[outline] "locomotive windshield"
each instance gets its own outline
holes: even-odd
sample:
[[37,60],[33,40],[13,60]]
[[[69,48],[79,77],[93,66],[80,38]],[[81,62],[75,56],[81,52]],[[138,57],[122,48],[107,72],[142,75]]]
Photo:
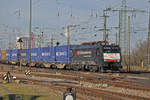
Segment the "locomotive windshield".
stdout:
[[119,53],[120,52],[120,48],[118,47],[111,47],[113,46],[109,47],[111,46],[107,46],[103,48],[103,52],[106,53]]
[[117,46],[106,46],[102,48],[104,49],[103,50],[104,62],[120,62],[120,48]]

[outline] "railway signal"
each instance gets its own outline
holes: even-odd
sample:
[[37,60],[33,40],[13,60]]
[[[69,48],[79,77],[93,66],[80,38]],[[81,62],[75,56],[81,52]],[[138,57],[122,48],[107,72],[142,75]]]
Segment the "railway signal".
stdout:
[[19,38],[17,42],[19,42],[20,46],[20,72],[22,70],[21,66],[22,62],[22,56],[21,58],[22,54],[21,56],[22,50],[22,42],[23,44],[22,38]]
[[67,88],[67,90],[63,95],[63,100],[76,100],[76,96],[75,93],[72,92],[72,88],[70,87],[71,88]]

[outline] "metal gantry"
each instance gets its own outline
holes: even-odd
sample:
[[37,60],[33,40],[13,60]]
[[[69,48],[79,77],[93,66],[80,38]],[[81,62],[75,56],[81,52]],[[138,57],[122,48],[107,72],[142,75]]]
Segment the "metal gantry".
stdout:
[[31,47],[32,35],[32,0],[30,0],[30,16],[29,29],[29,43],[30,55],[30,59],[29,57],[30,64],[28,65],[31,65],[31,51],[32,45]]
[[128,26],[127,21],[127,16],[129,13],[133,13],[131,14],[139,12],[142,13],[147,12],[145,10],[135,9],[128,9],[126,2],[126,0],[122,0],[122,4],[121,8],[117,9],[107,8],[105,11],[119,12],[119,21],[118,28],[119,26],[118,31],[118,36],[117,34],[118,38],[118,43],[122,49],[122,50],[125,56],[126,55],[128,54],[128,40],[127,42],[128,36],[128,32],[127,31],[128,29],[127,24]]

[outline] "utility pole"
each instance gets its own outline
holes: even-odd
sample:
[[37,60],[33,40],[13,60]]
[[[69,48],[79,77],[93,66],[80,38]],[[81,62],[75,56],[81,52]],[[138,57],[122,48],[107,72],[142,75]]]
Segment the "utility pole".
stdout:
[[51,47],[53,47],[53,40],[54,42],[53,33],[51,36]]
[[22,71],[22,47],[23,43],[22,38],[18,38],[20,39],[16,42],[19,42],[20,48],[20,71]]
[[147,45],[147,69],[148,69],[150,58],[150,10],[149,12],[149,19],[148,32]]
[[105,42],[108,38],[108,36],[106,31],[106,27],[107,19],[106,20],[107,16],[106,17],[105,12],[103,16],[104,18],[104,32],[103,37],[104,35],[103,39]]
[[123,31],[122,29],[123,34],[121,35],[123,35],[123,39],[122,43],[124,44],[123,49],[124,47],[124,54],[127,55],[128,53],[127,54],[128,49],[126,48],[128,48],[127,44],[128,46],[127,39],[128,35],[127,34],[127,9],[126,0],[122,0],[122,8],[123,12],[121,17],[123,17],[123,21],[122,19],[123,25],[122,23],[123,29],[122,27]]
[[128,16],[128,72],[130,72],[130,37],[131,39],[130,34],[130,16]]
[[67,28],[67,45],[70,45],[70,25],[68,25]]
[[29,31],[29,43],[30,55],[30,59],[29,57],[30,62],[29,66],[31,67],[31,56],[32,58],[31,53],[32,43],[31,45],[32,41],[32,0],[30,0],[30,18]]
[[118,45],[118,33],[116,31],[116,45]]
[[121,17],[122,19],[121,14],[123,12],[119,11],[119,21],[118,30],[119,28],[118,33],[118,44],[120,47],[120,43],[121,33],[121,24],[122,26],[121,21]]
[[104,9],[103,14],[103,16],[100,16],[104,18],[104,28],[103,29],[99,29],[103,31],[103,41],[108,41],[108,33],[106,32],[110,29],[107,29],[107,18],[110,16],[106,16],[105,11]]
[[130,13],[134,13],[138,12],[142,13],[147,12],[145,10],[133,9],[128,9],[127,6],[126,0],[122,0],[122,4],[121,8],[117,9],[107,8],[105,11],[119,12],[119,26],[118,24],[119,28],[118,27],[119,31],[118,29],[119,34],[118,32],[119,36],[118,34],[119,42],[119,44],[122,49],[122,51],[123,51],[125,55],[127,55],[128,41],[127,43],[128,34],[127,29],[128,31],[127,26],[127,15]]

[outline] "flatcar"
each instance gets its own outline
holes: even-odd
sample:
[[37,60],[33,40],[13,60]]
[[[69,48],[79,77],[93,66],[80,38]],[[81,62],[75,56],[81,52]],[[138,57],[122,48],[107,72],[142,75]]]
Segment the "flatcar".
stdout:
[[[108,70],[119,70],[122,68],[121,63],[121,50],[119,46],[118,45],[100,44],[87,44],[87,43],[83,45],[72,45],[56,46],[52,47],[32,48],[31,51],[31,63],[30,60],[30,49],[24,49],[20,51],[19,49],[5,50],[1,50],[0,57],[0,61],[3,62],[11,64],[19,64],[21,58],[21,60],[23,65],[29,66],[42,67],[53,68],[66,69],[71,70],[69,69],[76,70],[91,71],[93,72],[100,71],[102,72]],[[21,57],[20,55],[21,53]]]

